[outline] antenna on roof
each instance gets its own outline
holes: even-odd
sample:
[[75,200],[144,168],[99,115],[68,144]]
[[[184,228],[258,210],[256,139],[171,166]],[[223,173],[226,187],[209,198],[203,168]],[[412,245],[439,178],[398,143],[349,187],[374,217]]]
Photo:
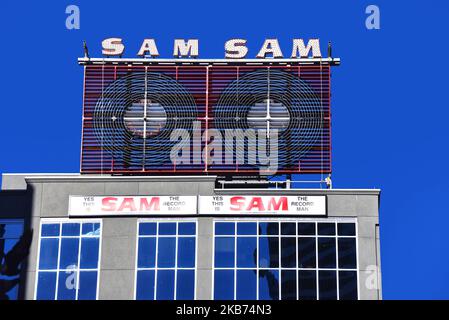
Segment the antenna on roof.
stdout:
[[330,40],[328,43],[328,51],[327,49],[328,53],[328,58],[331,58],[332,56],[332,48]]
[[85,58],[89,58],[89,56],[87,44],[85,40],[83,41],[84,57]]

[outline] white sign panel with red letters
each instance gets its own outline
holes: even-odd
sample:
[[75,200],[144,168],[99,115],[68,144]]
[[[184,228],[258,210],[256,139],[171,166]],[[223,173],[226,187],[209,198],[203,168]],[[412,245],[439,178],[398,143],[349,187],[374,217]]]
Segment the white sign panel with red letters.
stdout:
[[259,215],[263,214],[276,215],[299,215],[322,216],[326,215],[326,196],[263,196],[245,195],[227,196],[218,195],[214,196],[199,196],[199,214],[222,214],[227,215],[250,214]]
[[197,214],[197,196],[70,196],[69,201],[69,216],[91,216],[114,215],[193,215]]

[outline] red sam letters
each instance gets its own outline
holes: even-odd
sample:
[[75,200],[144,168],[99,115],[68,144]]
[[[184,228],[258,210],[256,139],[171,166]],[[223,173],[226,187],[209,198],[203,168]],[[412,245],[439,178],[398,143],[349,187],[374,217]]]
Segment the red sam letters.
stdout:
[[102,199],[102,211],[115,211],[119,212],[124,211],[133,212],[160,211],[160,197],[144,197],[136,199],[132,197],[125,197],[120,199],[115,197],[106,197]]
[[255,197],[235,196],[230,199],[231,209],[233,211],[256,211],[260,212],[269,211],[288,211],[288,201],[287,197],[272,197],[268,199],[260,197]]

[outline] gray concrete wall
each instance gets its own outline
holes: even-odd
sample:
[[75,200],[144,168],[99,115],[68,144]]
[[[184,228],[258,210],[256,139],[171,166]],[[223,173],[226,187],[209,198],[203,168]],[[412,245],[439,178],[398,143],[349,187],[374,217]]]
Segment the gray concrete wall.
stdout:
[[[295,195],[326,194],[328,203],[328,218],[351,217],[357,219],[358,229],[359,298],[364,299],[381,299],[380,280],[379,229],[378,230],[379,190],[324,190],[320,189],[282,190],[263,190],[259,189],[229,190],[214,189],[215,177],[121,177],[65,175],[3,175],[2,190],[12,190],[25,189],[30,205],[15,212],[23,212],[35,232],[28,263],[23,291],[25,299],[34,299],[34,293],[40,221],[43,218],[68,218],[68,200],[70,195],[203,195],[226,194],[288,194]],[[119,218],[115,217],[111,218],[104,217],[101,253],[99,295],[100,299],[134,299],[136,248],[137,218],[133,217]],[[212,279],[213,217],[200,217],[198,223],[197,299],[210,299],[212,295]],[[0,217],[9,211],[4,209],[11,205],[12,200],[0,196]]]

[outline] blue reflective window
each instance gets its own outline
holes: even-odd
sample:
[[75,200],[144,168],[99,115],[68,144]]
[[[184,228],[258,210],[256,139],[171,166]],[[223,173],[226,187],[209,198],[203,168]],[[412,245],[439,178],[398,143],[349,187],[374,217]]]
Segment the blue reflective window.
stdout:
[[160,237],[158,241],[158,254],[157,263],[158,267],[172,268],[175,267],[175,258],[176,242],[176,238],[172,237],[166,238],[162,238]]
[[159,223],[159,235],[175,235],[176,233],[176,223]]
[[279,239],[276,237],[259,237],[259,268],[277,268],[279,265]]
[[254,270],[237,270],[237,277],[236,300],[253,300],[257,299],[257,272],[254,268]]
[[75,270],[71,271],[60,271],[59,274],[58,284],[57,299],[60,300],[75,300],[76,298],[77,276],[76,268]]
[[[96,299],[97,284],[99,260],[100,230],[100,223],[94,222],[81,223],[70,221],[71,222],[51,223],[47,224],[43,223],[41,229],[40,251],[38,269],[37,286],[36,299],[52,299],[64,300],[87,299]],[[51,272],[42,272],[45,270],[51,270]],[[60,233],[55,230],[63,230]]]
[[318,299],[336,299],[339,293],[343,299],[357,299],[357,255],[356,248],[355,223],[340,221],[336,222],[331,219],[316,221],[309,219],[278,219],[278,222],[264,221],[238,221],[215,222],[214,257],[214,299],[280,299],[284,300],[295,299],[313,300]]
[[174,274],[174,270],[158,270],[157,277],[157,286],[156,299],[159,300],[173,300],[174,298],[174,281],[175,283]]
[[60,262],[59,269],[76,269],[78,265],[79,238],[62,238],[61,243]]
[[279,223],[267,222],[260,222],[259,225],[259,235],[279,235]]
[[215,237],[215,267],[234,267],[235,261],[235,239],[231,237]]
[[80,224],[78,223],[66,223],[62,225],[62,236],[79,236],[80,234]]
[[39,262],[39,270],[52,270],[57,269],[58,264],[59,238],[42,238],[41,242]]
[[256,235],[257,233],[257,223],[249,222],[241,222],[237,223],[237,234],[240,235]]
[[178,238],[178,267],[183,268],[194,268],[195,266],[195,238],[191,237],[187,237],[183,238]]
[[196,233],[196,224],[194,223],[179,223],[178,228],[179,229],[178,232],[179,235],[195,235]]
[[259,269],[259,300],[279,300],[279,274],[278,270],[268,269]]
[[96,271],[81,271],[79,277],[80,278],[79,282],[78,299],[81,300],[96,300],[97,282],[98,272]]
[[152,237],[144,237],[146,238],[141,238],[139,239],[138,248],[138,267],[141,268],[151,268],[155,266],[156,248],[156,238]]
[[195,295],[195,273],[196,251],[196,222],[140,222],[139,225],[137,265],[136,290],[135,296],[137,300],[167,300],[180,299],[187,300],[194,299]]
[[195,295],[195,271],[193,270],[182,270],[182,269],[177,271],[177,285],[176,289],[177,295],[176,299],[179,300],[193,300]]
[[256,264],[257,258],[257,238],[253,237],[237,237],[237,267],[253,268],[257,266]]
[[82,228],[82,235],[89,236],[99,236],[100,234],[100,224],[98,223],[83,223]]
[[99,249],[99,238],[82,238],[81,243],[81,248],[80,267],[84,269],[95,269],[98,267]]
[[45,237],[54,236],[59,236],[60,230],[60,225],[58,224],[43,224],[41,228],[41,236]]
[[154,298],[155,271],[153,270],[141,270],[137,272],[136,298],[138,300],[153,300]]
[[157,224],[155,223],[140,223],[139,226],[139,235],[156,235],[157,229]]
[[56,282],[57,273],[55,272],[39,272],[38,275],[38,281],[36,297],[39,300],[55,300]]
[[215,270],[214,275],[214,300],[234,300],[234,270]]
[[215,235],[234,235],[235,233],[235,223],[233,222],[227,223],[229,222],[221,222],[219,223],[215,223]]

